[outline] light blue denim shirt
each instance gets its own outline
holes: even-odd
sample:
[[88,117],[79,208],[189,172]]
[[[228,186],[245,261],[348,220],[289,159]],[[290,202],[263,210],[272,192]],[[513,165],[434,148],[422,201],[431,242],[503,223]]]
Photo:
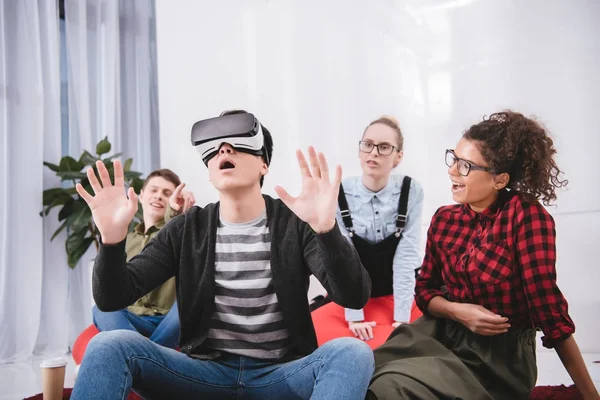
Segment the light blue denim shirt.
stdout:
[[[356,235],[373,242],[378,242],[395,233],[395,225],[401,188],[404,176],[400,175],[391,175],[388,183],[385,188],[376,193],[369,190],[363,185],[361,177],[352,177],[344,179],[342,183],[353,222],[353,227]],[[411,308],[413,301],[415,280],[414,270],[419,267],[422,261],[420,253],[421,228],[424,193],[422,187],[416,180],[412,179],[409,195],[406,224],[393,259],[393,273],[394,321],[409,322]],[[345,309],[345,316],[347,321],[360,321],[365,320],[363,310]],[[338,207],[336,218],[343,235],[350,240]]]

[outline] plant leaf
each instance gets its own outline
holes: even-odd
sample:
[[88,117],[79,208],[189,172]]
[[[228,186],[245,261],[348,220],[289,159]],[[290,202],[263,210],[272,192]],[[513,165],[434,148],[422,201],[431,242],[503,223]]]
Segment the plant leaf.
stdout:
[[109,157],[104,159],[103,162],[105,162],[105,163],[113,160],[119,157],[123,154],[121,151],[120,153],[116,153]]
[[142,188],[144,184],[144,180],[143,180],[139,178],[135,178],[131,181],[130,186],[133,187],[136,194],[140,194]]
[[67,225],[65,220],[65,222],[63,222],[59,228],[55,231],[50,240],[52,241],[57,237],[59,233],[63,231]]
[[96,147],[96,152],[99,157],[100,155],[108,153],[111,149],[111,145],[107,138],[108,137],[103,138],[100,142],[99,141]]
[[128,172],[130,169],[133,162],[133,159],[131,158],[129,158],[124,162],[123,167],[124,172]]
[[[51,210],[53,208],[59,205],[65,204],[74,199],[73,198],[70,193],[70,189],[60,189],[64,192],[53,195],[49,194],[44,200],[44,201],[52,199],[51,203],[47,205],[40,213],[39,215],[43,217],[47,216]],[[54,190],[53,188],[48,190]]]
[[58,165],[47,162],[43,162],[43,165],[47,167],[52,170],[52,171],[57,172],[59,171],[59,167]]
[[89,247],[95,240],[91,237],[83,239],[83,241],[70,253],[67,249],[68,259],[68,264],[70,268],[75,268],[77,264],[81,258],[87,251]]
[[65,243],[66,251],[70,253],[74,252],[81,244],[86,237],[86,235],[89,231],[86,229],[78,229],[80,230],[73,231],[69,234]]
[[59,167],[59,171],[57,172],[62,172],[81,171],[81,170],[84,166],[84,164],[77,161],[73,158],[69,156],[65,156],[60,160]]
[[94,156],[90,153],[88,151],[84,150],[84,151],[80,157],[79,162],[80,163],[86,165],[94,165],[97,160],[99,160],[99,158]]
[[68,171],[64,171],[66,172],[57,172],[57,174],[63,181],[68,180],[74,180],[83,179],[87,177],[86,173],[82,172]]
[[76,200],[75,200],[71,198],[71,201],[67,201],[64,205],[62,209],[59,211],[58,218],[59,221],[62,221],[68,218],[73,212],[73,207],[75,203]]
[[126,181],[130,181],[136,178],[139,178],[142,174],[142,173],[134,171],[126,171],[128,172],[124,172],[124,177]]
[[[68,189],[60,188],[55,188],[51,189],[43,190],[43,205],[46,206],[51,204],[57,199],[64,198],[66,202],[67,198],[71,198],[71,194]],[[65,204],[64,203],[59,204]]]
[[89,224],[92,220],[92,216],[91,211],[83,199],[79,198],[73,202],[73,212],[67,218],[67,224],[72,231],[78,231],[84,229],[89,229]]

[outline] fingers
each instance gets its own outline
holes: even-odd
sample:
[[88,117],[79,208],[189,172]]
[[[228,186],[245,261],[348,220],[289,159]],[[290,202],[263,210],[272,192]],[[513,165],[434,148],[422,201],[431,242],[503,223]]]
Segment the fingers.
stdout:
[[76,185],[76,190],[77,192],[84,200],[89,205],[93,199],[93,196],[88,193],[79,182]]
[[332,185],[335,187],[333,188],[339,188],[342,178],[342,168],[340,165],[336,165],[336,168],[333,183],[332,181]]
[[373,326],[375,325],[367,325],[365,329],[366,331],[366,335],[368,341],[368,339],[372,339],[374,338],[373,333]]
[[172,197],[173,197],[177,198],[181,196],[182,191],[186,184],[187,183],[180,183],[176,188],[172,195]]
[[87,174],[88,179],[92,188],[93,189],[95,194],[98,194],[102,189],[102,187],[99,182],[93,169],[94,168],[88,168],[86,172]]
[[292,197],[285,189],[278,185],[273,188],[274,189],[276,193],[281,200],[288,208],[293,209],[293,205],[296,199],[296,198]]
[[482,312],[490,316],[495,317],[501,317],[501,316],[482,306],[478,306],[477,308]]
[[368,340],[374,338],[373,331],[373,327],[376,326],[376,322],[372,322],[356,323],[351,323],[349,326],[350,329],[355,336],[362,340]]
[[360,324],[352,328],[353,331],[356,337],[357,337],[361,340],[366,340],[368,339],[368,335],[365,328],[366,328],[364,325]]
[[321,173],[319,161],[316,153],[314,148],[311,146],[308,147],[308,152],[310,167],[311,172],[313,177],[317,178],[321,178]]
[[132,217],[137,212],[138,208],[138,197],[133,188],[131,187],[130,187],[127,192],[128,198],[128,209]]
[[307,177],[311,177],[311,174],[308,165],[304,156],[304,155],[301,150],[297,150],[296,152],[296,156],[297,158],[300,171],[303,178]]
[[195,204],[195,199],[192,193],[190,192],[184,192],[183,195],[184,203],[183,208],[183,212],[187,211],[190,208]]
[[113,164],[114,172],[114,185],[117,187],[124,187],[124,177],[123,168],[120,160],[115,160]]
[[318,162],[318,166],[320,171],[320,175],[328,184],[330,179],[329,174],[329,169],[327,161],[323,153],[319,152],[317,156]]
[[103,187],[107,187],[112,185],[108,171],[105,166],[103,162],[99,160],[100,161],[96,161],[96,165],[101,182]]
[[483,329],[479,329],[473,332],[475,332],[475,333],[486,336],[491,336],[498,335],[504,333],[508,331],[507,329],[503,330]]
[[487,314],[482,316],[481,319],[482,322],[494,325],[501,325],[507,323],[508,319],[508,318],[495,314],[492,313],[492,315],[487,315]]
[[488,323],[480,323],[473,328],[472,331],[478,334],[488,336],[501,334],[507,332],[510,327],[510,324],[504,323],[500,325]]

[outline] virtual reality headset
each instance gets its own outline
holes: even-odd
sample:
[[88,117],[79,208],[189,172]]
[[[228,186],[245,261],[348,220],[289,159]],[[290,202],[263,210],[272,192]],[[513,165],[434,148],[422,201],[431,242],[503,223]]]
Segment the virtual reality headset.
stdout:
[[235,150],[260,156],[264,156],[266,164],[269,165],[268,155],[264,146],[264,138],[262,128],[258,120],[253,114],[247,113],[242,113],[238,114],[231,114],[199,121],[194,124],[191,131],[191,141],[192,145],[197,147],[205,164],[213,157],[217,154],[221,146],[226,143],[232,146]]

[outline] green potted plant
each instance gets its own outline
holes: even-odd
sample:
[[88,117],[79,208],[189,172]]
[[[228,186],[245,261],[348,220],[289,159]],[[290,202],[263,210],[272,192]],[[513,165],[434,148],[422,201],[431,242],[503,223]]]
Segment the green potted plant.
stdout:
[[[55,207],[61,207],[57,217],[61,224],[50,239],[54,240],[62,230],[67,230],[67,237],[65,244],[69,267],[73,269],[92,244],[99,249],[99,232],[93,221],[91,211],[82,197],[76,192],[75,186],[78,182],[90,193],[94,194],[85,171],[91,166],[97,174],[95,163],[101,159],[108,169],[110,176],[114,176],[113,160],[119,157],[123,153],[117,153],[105,158],[101,157],[111,151],[111,145],[107,138],[103,138],[96,146],[96,156],[85,150],[77,160],[70,156],[66,156],[61,159],[58,165],[47,162],[42,163],[55,173],[62,181],[61,187],[48,189],[43,192],[43,209],[39,214],[44,217]],[[140,172],[132,171],[131,166],[134,161],[130,158],[123,162],[124,177],[126,185],[133,187],[138,194],[143,186]],[[131,224],[130,229],[142,220],[141,206]]]

